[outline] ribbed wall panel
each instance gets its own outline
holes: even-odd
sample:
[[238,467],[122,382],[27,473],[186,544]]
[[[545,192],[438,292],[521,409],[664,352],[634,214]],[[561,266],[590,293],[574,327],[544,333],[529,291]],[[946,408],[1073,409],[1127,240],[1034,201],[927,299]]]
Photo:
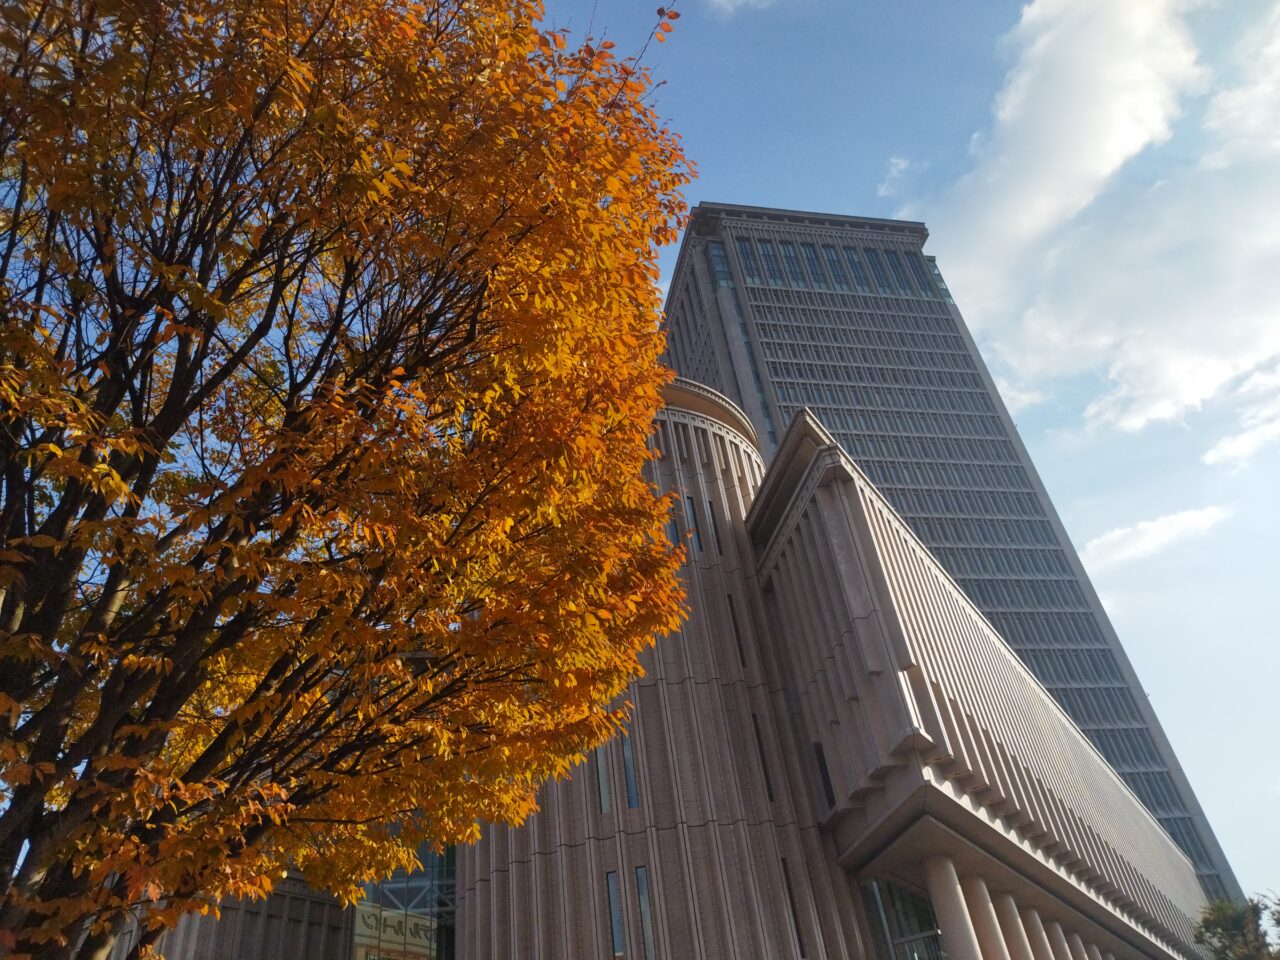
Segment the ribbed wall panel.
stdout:
[[778,457],[807,465],[802,476],[784,466],[785,481],[771,478],[749,523],[758,538],[761,577],[774,620],[775,642],[786,654],[778,666],[798,696],[799,727],[821,741],[837,801],[834,814],[850,838],[871,829],[900,801],[885,790],[892,768],[915,762],[923,782],[931,782],[968,809],[997,819],[1072,881],[1172,954],[1192,951],[1192,921],[1206,901],[1189,860],[860,471],[816,422],[794,424]]
[[[697,385],[689,385],[691,409],[668,408],[657,424],[655,444],[664,456],[655,466],[656,481],[681,499],[672,515],[689,552],[683,571],[691,615],[680,633],[663,638],[643,656],[645,675],[630,691],[634,711],[628,728],[639,802],[629,808],[623,742],[615,739],[566,779],[542,790],[539,810],[523,828],[488,827],[477,847],[459,852],[458,955],[466,960],[562,960],[614,956],[606,874],[618,874],[627,958],[645,958],[635,868],[647,870],[655,957],[700,960],[801,957],[781,869],[788,862],[807,957],[860,958],[851,889],[807,803],[795,810],[790,783],[797,774],[793,741],[776,709],[779,690],[766,682],[773,665],[758,633],[760,612],[754,596],[754,564],[743,526],[747,509],[764,472],[744,416],[729,429],[723,401],[710,395],[710,416],[697,411]],[[600,764],[608,786],[608,809],[601,809]],[[696,535],[687,519],[690,505],[696,518]]]

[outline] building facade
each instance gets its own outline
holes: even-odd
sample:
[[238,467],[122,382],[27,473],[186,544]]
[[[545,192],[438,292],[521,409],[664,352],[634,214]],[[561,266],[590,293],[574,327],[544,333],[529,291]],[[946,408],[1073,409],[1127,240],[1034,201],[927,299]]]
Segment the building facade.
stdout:
[[680,375],[711,386],[740,405],[756,428],[766,459],[776,453],[783,428],[805,408],[813,412],[968,596],[1193,861],[1210,895],[1240,897],[1240,888],[1028,456],[933,258],[923,253],[924,224],[704,203],[695,208],[671,286],[666,313],[669,361]]
[[635,708],[627,736],[603,747],[569,779],[543,788],[539,810],[523,828],[488,827],[479,845],[458,851],[456,950],[466,960],[565,960],[594,957],[713,960],[1194,960],[1193,925],[1207,899],[1191,862],[1017,657],[831,434],[805,411],[780,435],[767,472],[749,416],[707,387],[682,380],[670,388],[656,431],[658,482],[680,498],[671,533],[685,541],[690,618],[680,633],[658,640],[630,697]]

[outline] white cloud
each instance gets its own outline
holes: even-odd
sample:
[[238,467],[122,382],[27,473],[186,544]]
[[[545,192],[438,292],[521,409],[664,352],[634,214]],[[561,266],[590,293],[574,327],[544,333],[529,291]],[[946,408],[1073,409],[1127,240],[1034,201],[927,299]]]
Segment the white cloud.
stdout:
[[1230,515],[1230,511],[1223,506],[1211,506],[1205,508],[1183,511],[1109,531],[1089,541],[1081,551],[1081,558],[1091,572],[1096,573],[1107,568],[1155,555],[1176,542],[1207,532]]
[[1280,364],[1273,369],[1255,373],[1246,379],[1237,392],[1238,396],[1246,399],[1239,414],[1240,430],[1218,440],[1203,456],[1203,461],[1208,465],[1240,464],[1249,459],[1265,447],[1280,440]]
[[887,170],[884,178],[877,186],[877,195],[881,197],[889,197],[897,195],[899,188],[899,182],[903,176],[912,166],[911,162],[906,158],[899,156],[891,156],[888,161]]
[[1084,210],[1128,160],[1149,146],[1169,139],[1182,95],[1200,85],[1205,76],[1182,15],[1193,0],[1035,0],[1023,7],[1019,24],[1005,40],[1018,57],[993,105],[993,127],[973,139],[974,167],[953,189],[937,215],[939,239],[956,230],[964,239],[948,247],[947,278],[980,326],[982,314],[1007,304],[1016,293],[1007,288],[1020,274],[1019,261],[1037,259],[1033,245]]
[[1013,383],[1003,378],[996,377],[995,382],[999,393],[1010,413],[1014,414],[1030,407],[1043,403],[1047,398],[1046,394],[1038,390]]
[[[1240,458],[1273,435],[1272,414],[1256,396],[1232,393],[1232,386],[1280,358],[1280,299],[1275,292],[1280,260],[1280,60],[1280,0],[1271,0],[1245,31],[1232,63],[1221,65],[1211,86],[1186,20],[1192,0],[1034,0],[1009,38],[1018,56],[996,101],[993,127],[978,142],[973,170],[955,184],[931,219],[940,264],[968,317],[1014,376],[1024,383],[1080,374],[1102,374],[1103,387],[1086,407],[1085,422],[1133,431],[1159,421],[1174,421],[1222,396],[1258,408],[1243,420],[1238,441],[1214,453],[1215,461]],[[1127,169],[1144,150],[1149,159],[1131,173]]]

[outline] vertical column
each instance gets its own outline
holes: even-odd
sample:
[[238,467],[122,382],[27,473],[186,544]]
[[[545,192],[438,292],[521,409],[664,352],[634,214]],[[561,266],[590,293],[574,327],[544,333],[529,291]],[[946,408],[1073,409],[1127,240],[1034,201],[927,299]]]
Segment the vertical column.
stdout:
[[1060,924],[1054,920],[1044,925],[1055,960],[1073,960],[1067,943],[1065,934]]
[[966,905],[954,864],[949,857],[935,857],[923,862],[926,882],[942,936],[944,948],[950,960],[983,960],[974,927]]
[[1104,960],[1101,952],[1097,946],[1091,942],[1085,944],[1086,952],[1090,960]]
[[1004,936],[1004,940],[1011,960],[1036,960],[1033,953],[1027,933],[1015,902],[1010,894],[997,894],[993,899],[994,908]]
[[1009,950],[1006,945],[987,886],[982,878],[977,876],[968,876],[960,882],[984,960],[1012,960]]
[[1072,932],[1067,935],[1067,943],[1073,960],[1091,960],[1086,951],[1084,943],[1078,933]]
[[1035,909],[1028,908],[1022,911],[1022,916],[1032,952],[1034,960],[1055,960],[1044,926],[1038,913]]

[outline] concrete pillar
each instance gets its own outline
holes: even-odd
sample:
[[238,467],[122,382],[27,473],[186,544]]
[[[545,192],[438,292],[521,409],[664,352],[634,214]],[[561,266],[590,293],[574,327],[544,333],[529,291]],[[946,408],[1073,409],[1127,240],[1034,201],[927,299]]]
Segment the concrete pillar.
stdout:
[[923,863],[926,882],[943,941],[943,946],[949,960],[983,960],[973,923],[969,914],[954,865],[950,858],[940,856],[928,859]]
[[985,881],[979,876],[967,876],[961,880],[961,885],[971,918],[984,960],[1012,960],[1008,949]]
[[1054,920],[1043,924],[1054,956],[1054,960],[1073,960],[1064,932],[1060,924]]
[[1029,939],[1015,901],[1009,894],[997,894],[993,899],[993,905],[1003,933],[1005,943],[1011,960],[1036,960],[1032,951]]
[[1022,917],[1034,960],[1055,960],[1044,926],[1038,913],[1035,909],[1029,908],[1022,911]]
[[1079,934],[1073,931],[1067,935],[1067,943],[1073,960],[1091,960],[1086,951],[1085,946]]
[[1085,945],[1086,952],[1090,960],[1104,960],[1101,952],[1097,946],[1091,942],[1087,942]]

